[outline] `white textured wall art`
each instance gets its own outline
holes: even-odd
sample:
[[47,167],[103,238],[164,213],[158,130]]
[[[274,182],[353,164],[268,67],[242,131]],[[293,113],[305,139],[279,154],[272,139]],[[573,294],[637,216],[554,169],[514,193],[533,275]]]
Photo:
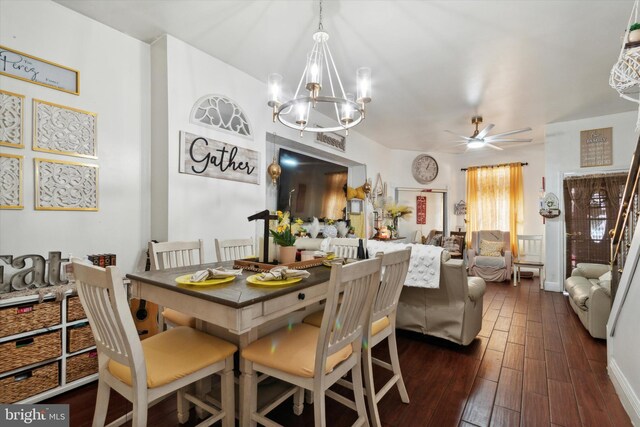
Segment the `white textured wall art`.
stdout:
[[24,147],[23,140],[23,112],[24,96],[6,91],[0,90],[0,145],[18,148]]
[[0,153],[0,209],[23,209],[22,196],[22,172],[23,157],[21,156]]
[[71,210],[98,211],[98,165],[40,159],[36,158],[35,162],[36,210]]
[[34,127],[33,150],[45,152],[97,159],[97,114],[90,112],[46,102],[41,100],[34,99]]
[[237,103],[228,98],[221,95],[207,95],[200,98],[193,106],[190,119],[191,123],[229,132],[239,135],[252,138],[252,130],[246,115]]

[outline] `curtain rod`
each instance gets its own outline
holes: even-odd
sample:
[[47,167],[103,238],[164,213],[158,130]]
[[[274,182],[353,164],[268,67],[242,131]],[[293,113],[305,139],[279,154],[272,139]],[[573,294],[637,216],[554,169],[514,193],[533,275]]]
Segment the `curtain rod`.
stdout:
[[[472,167],[480,168],[484,167],[486,168],[490,168],[504,166],[510,165],[512,163],[505,163],[501,164],[490,165],[478,166],[474,166]],[[529,164],[526,162],[520,162],[520,165],[522,166],[526,166]],[[461,171],[467,172],[468,168],[461,168]]]

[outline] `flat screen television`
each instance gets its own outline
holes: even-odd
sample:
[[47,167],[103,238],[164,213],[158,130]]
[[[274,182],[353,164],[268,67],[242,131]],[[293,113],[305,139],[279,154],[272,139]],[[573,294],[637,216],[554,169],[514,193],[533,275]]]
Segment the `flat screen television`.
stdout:
[[282,169],[276,204],[278,210],[291,212],[292,218],[299,217],[306,221],[311,220],[313,217],[336,220],[344,218],[344,213],[346,205],[346,199],[344,187],[347,183],[348,167],[280,148],[279,153],[279,163]]

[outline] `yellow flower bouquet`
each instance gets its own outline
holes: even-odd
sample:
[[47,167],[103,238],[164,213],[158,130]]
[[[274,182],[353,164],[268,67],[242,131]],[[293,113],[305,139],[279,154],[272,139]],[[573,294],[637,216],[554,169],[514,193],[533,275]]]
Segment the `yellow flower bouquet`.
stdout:
[[274,243],[281,246],[293,246],[296,240],[296,236],[292,233],[290,221],[290,216],[289,212],[277,211],[278,221],[277,225],[275,230],[271,229],[270,232],[274,240]]

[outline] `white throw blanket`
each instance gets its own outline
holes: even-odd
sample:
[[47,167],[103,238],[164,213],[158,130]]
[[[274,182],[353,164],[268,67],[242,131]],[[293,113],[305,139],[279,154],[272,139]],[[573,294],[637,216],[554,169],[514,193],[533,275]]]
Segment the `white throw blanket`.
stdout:
[[372,258],[379,252],[387,253],[402,250],[408,247],[412,248],[411,258],[407,275],[404,286],[428,288],[439,288],[441,257],[443,249],[444,248],[430,245],[397,243],[368,240],[367,247],[369,257]]

